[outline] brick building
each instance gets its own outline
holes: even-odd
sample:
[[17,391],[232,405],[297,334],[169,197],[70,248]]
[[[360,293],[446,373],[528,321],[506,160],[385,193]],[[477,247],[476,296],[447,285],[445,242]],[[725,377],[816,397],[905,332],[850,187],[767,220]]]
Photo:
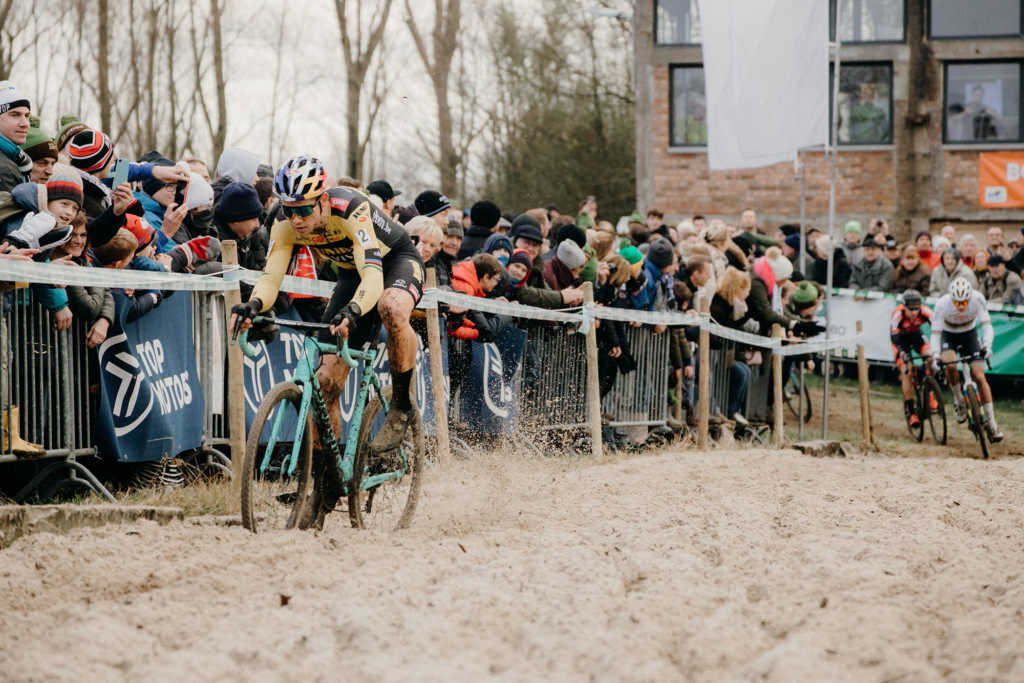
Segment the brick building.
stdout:
[[[1022,0],[830,0],[835,32],[835,3],[840,1],[840,117],[836,221],[885,217],[898,237],[951,221],[965,230],[999,224],[1007,235],[1024,225],[1024,209],[982,206],[978,167],[982,153],[1024,151],[1024,121],[1021,117],[1024,52]],[[738,171],[708,171],[702,59],[697,0],[637,0],[634,15],[637,86],[637,193],[641,207],[659,206],[672,221],[698,213],[734,219],[744,206],[756,208],[763,226],[799,220],[800,185],[792,163]],[[807,152],[807,215],[810,224],[824,225],[828,215],[829,166],[822,152]],[[1009,177],[1019,190],[1024,197],[1024,180]]]

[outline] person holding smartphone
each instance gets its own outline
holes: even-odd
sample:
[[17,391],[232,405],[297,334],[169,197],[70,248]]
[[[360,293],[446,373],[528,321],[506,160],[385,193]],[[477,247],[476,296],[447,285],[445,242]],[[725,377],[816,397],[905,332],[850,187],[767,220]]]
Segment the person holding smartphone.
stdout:
[[[158,178],[152,178],[141,183],[142,190],[134,194],[145,210],[144,216],[148,223],[157,230],[157,253],[167,253],[180,241],[187,241],[187,232],[182,232],[183,240],[175,239],[188,214],[188,208],[185,202],[185,194],[187,190],[187,181],[177,177],[173,181],[167,182]],[[176,167],[173,161],[163,158],[153,161],[154,167]],[[182,171],[187,179],[187,172]]]

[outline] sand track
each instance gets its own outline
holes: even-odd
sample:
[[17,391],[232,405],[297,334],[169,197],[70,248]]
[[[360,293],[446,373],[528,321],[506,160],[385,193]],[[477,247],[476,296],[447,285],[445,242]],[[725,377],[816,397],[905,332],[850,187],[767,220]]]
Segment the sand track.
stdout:
[[391,680],[739,680],[1023,680],[1024,634],[1024,460],[993,461],[869,457],[812,459],[791,452],[748,451],[664,454],[601,463],[502,459],[493,455],[455,464],[445,479],[430,471],[413,529],[379,535],[351,530],[337,514],[322,533],[280,532],[253,536],[241,529],[182,523],[144,523],[22,538],[0,555],[0,671],[5,680]]

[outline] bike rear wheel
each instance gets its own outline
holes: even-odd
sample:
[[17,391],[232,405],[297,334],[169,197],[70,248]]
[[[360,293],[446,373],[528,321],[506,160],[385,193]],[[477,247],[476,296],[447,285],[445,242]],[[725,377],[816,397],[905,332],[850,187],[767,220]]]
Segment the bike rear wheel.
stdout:
[[[799,414],[800,406],[799,382],[794,378],[790,380],[789,385],[792,389],[792,394],[786,396],[784,393],[784,401],[791,415],[799,420],[800,416]],[[812,414],[812,409],[809,390],[805,382],[803,389],[803,417],[802,421],[805,425],[811,420]]]
[[983,413],[977,393],[972,390],[968,390],[968,406],[970,427],[979,443],[982,453],[983,459],[989,459],[989,453]]
[[[284,434],[284,424],[297,422],[303,389],[292,382],[283,382],[273,386],[261,402],[249,430],[244,457],[241,487],[241,515],[243,527],[255,533],[259,524],[267,528],[307,528],[312,521],[314,512],[312,474],[312,418],[308,414],[305,424],[296,426],[297,435]],[[269,424],[271,434],[278,420],[282,426],[277,441],[269,454],[268,466],[264,468],[269,444],[264,438],[264,430]],[[301,442],[293,473],[290,462],[294,441],[281,441],[280,438],[299,438]]]
[[[394,530],[408,527],[415,512],[420,492],[423,465],[425,457],[424,432],[420,410],[414,406],[414,416],[401,448],[386,454],[380,459],[373,457],[369,444],[376,432],[374,423],[384,408],[380,396],[376,396],[367,404],[362,417],[354,466],[353,478],[349,486],[348,509],[352,526],[358,528],[382,530]],[[363,483],[369,476],[401,471],[403,475],[363,491]],[[384,398],[390,399],[391,387],[383,389]]]
[[[945,407],[940,388],[934,377],[926,376],[919,387],[918,402],[921,410],[922,420],[927,416],[931,432],[937,444],[945,446],[947,439],[947,427]],[[934,398],[937,407],[932,410],[930,398]]]

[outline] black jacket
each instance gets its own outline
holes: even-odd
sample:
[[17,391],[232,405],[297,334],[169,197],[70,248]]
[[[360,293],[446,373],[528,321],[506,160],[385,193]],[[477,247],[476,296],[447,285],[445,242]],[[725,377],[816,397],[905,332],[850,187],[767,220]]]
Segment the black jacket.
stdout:
[[[842,288],[848,287],[852,270],[841,248],[836,248],[833,259],[833,273],[832,286]],[[827,260],[815,257],[812,269],[812,279],[821,284],[825,285],[827,277]]]
[[469,258],[481,252],[486,241],[492,234],[492,230],[481,226],[473,225],[466,232],[456,257],[457,260]]

